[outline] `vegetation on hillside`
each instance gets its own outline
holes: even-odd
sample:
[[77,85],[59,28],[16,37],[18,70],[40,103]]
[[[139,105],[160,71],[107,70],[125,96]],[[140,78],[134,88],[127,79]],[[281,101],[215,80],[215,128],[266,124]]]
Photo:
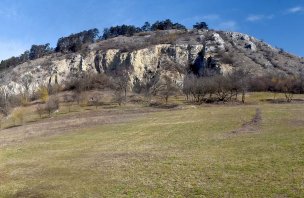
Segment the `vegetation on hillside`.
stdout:
[[[119,36],[132,36],[136,33],[151,31],[176,29],[181,30],[186,30],[186,27],[183,25],[178,23],[174,23],[169,19],[162,21],[157,21],[151,25],[147,22],[141,27],[136,27],[132,25],[122,25],[105,28],[102,35],[98,35],[100,31],[96,28],[91,29],[87,30],[64,37],[59,38],[57,42],[55,49],[51,48],[49,43],[45,44],[39,45],[34,44],[29,51],[25,51],[24,53],[17,57],[12,57],[7,59],[0,62],[0,70],[18,65],[30,60],[34,60],[50,54],[52,53],[59,52],[63,53],[78,52],[85,46],[88,44],[94,43],[98,40],[107,39]],[[204,22],[200,22],[193,26],[193,28],[200,29],[208,29],[208,25]]]

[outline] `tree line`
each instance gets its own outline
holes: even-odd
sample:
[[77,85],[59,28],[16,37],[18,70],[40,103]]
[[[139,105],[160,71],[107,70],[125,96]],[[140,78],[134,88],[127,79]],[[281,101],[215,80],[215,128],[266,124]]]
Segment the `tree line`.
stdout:
[[[134,94],[144,98],[145,99],[134,102],[144,102],[150,106],[157,105],[166,105],[171,97],[180,96],[185,95],[185,102],[193,104],[212,103],[225,103],[229,102],[246,103],[246,96],[248,91],[263,91],[272,92],[274,96],[273,102],[279,102],[276,98],[277,93],[283,93],[285,97],[285,102],[292,102],[294,94],[304,94],[304,70],[300,71],[297,76],[291,76],[275,74],[269,74],[257,77],[253,76],[250,70],[244,67],[239,67],[225,75],[209,72],[208,73],[212,75],[198,75],[191,72],[184,73],[183,84],[177,83],[172,76],[158,70],[153,71],[146,68],[142,79],[136,78],[130,80],[130,70],[124,67],[116,69],[115,74],[109,75],[101,73],[91,73],[85,72],[74,74],[71,73],[65,84],[41,85],[36,90],[30,89],[34,83],[32,77],[27,75],[22,78],[21,84],[22,88],[20,93],[16,96],[3,88],[0,89],[0,114],[6,116],[12,114],[12,118],[22,123],[23,116],[21,108],[15,108],[27,105],[32,101],[38,100],[39,105],[36,106],[36,111],[41,118],[44,114],[50,116],[60,107],[60,102],[64,102],[70,111],[73,104],[98,107],[103,104],[102,96],[95,94],[88,97],[88,91],[93,90],[103,91],[104,90],[111,91],[112,95],[112,102],[121,105],[135,100],[129,97]],[[57,96],[60,91],[68,91],[72,94],[67,95],[60,99]],[[159,104],[160,98],[163,102]]]

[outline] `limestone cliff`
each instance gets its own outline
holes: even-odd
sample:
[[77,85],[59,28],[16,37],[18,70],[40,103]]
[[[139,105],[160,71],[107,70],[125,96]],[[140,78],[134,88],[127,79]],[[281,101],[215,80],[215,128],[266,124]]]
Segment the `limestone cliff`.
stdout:
[[120,37],[96,43],[91,45],[82,53],[60,54],[61,53],[54,54],[10,68],[2,72],[0,78],[1,87],[12,93],[18,93],[24,89],[24,83],[30,82],[29,90],[35,90],[39,85],[44,84],[44,85],[58,83],[64,85],[69,78],[69,75],[78,72],[110,73],[120,67],[128,67],[131,81],[135,77],[141,80],[147,70],[152,71],[160,70],[162,74],[168,74],[178,83],[182,83],[184,72],[194,65],[199,69],[210,66],[216,67],[224,74],[230,71],[233,67],[242,66],[252,67],[257,75],[267,72],[281,72],[289,74],[295,73],[300,69],[304,67],[304,61],[300,58],[278,50],[263,42],[244,34],[231,32],[199,31],[178,32],[174,31],[162,32],[152,32],[146,35],[139,35],[132,37]]

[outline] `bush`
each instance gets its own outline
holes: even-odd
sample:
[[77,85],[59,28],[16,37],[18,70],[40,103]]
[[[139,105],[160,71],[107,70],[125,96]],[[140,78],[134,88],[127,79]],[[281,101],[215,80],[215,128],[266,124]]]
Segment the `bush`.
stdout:
[[193,28],[196,29],[204,29],[208,30],[208,26],[206,22],[197,22],[194,26],[193,24]]
[[45,103],[48,101],[49,95],[47,87],[43,86],[40,86],[38,90],[38,95],[40,100]]
[[42,118],[42,116],[45,112],[46,111],[44,106],[40,104],[39,103],[36,107],[36,111],[40,118]]
[[77,104],[83,107],[87,106],[88,104],[88,95],[87,97],[86,93],[82,93],[84,92],[77,94],[76,96]]
[[16,121],[19,121],[20,124],[23,125],[24,119],[24,110],[25,109],[19,108],[15,110],[12,115],[12,119],[14,123],[14,125],[16,125]]
[[101,103],[101,96],[99,94],[95,94],[91,97],[90,98],[89,102],[88,102],[90,106],[95,106],[97,110],[98,107]]
[[48,114],[50,117],[52,113],[59,109],[59,99],[55,96],[51,97],[50,97],[45,105],[45,109],[48,113]]
[[177,85],[170,77],[166,76],[164,76],[163,80],[160,84],[159,91],[159,95],[164,99],[166,104],[168,103],[168,101],[169,97],[174,95],[178,93],[179,90]]
[[123,93],[124,92],[120,90],[116,90],[113,95],[113,100],[112,98],[113,102],[114,102],[118,104],[120,107],[121,105],[125,100],[125,97]]
[[75,102],[75,98],[76,96],[74,92],[70,95],[66,94],[65,93],[63,100],[64,98],[64,103],[65,101],[67,108],[68,106],[68,111],[71,112],[71,105],[72,107],[74,100]]

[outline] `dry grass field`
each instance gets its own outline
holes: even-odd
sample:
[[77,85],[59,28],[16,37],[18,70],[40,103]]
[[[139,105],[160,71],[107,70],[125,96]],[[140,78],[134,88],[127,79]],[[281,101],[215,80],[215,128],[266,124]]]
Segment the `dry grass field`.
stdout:
[[[293,103],[272,103],[266,100],[273,97],[269,93],[250,93],[246,105],[233,104],[205,105],[180,105],[172,109],[164,109],[132,105],[117,107],[75,107],[69,114],[64,106],[51,118],[39,119],[28,106],[25,122],[22,126],[10,127],[11,123],[8,119],[0,133],[0,197],[10,198],[15,197],[80,197],[219,197],[304,197],[304,103],[299,100]],[[304,96],[296,96],[298,100]]]

